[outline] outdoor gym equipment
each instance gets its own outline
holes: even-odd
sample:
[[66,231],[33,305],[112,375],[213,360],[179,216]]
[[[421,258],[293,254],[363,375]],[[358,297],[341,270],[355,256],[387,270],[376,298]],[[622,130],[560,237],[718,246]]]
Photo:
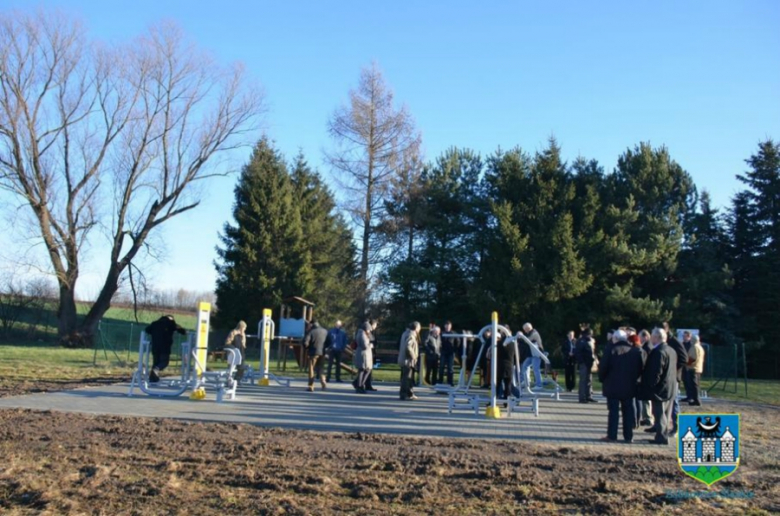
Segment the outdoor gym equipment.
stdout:
[[[497,403],[497,345],[499,332],[505,337],[505,344],[509,344],[506,339],[512,339],[509,329],[498,324],[498,313],[493,311],[491,324],[484,327],[476,336],[480,340],[481,345],[467,383],[463,381],[464,366],[461,370],[461,375],[458,386],[450,389],[437,386],[438,392],[448,392],[448,414],[457,409],[473,410],[478,415],[480,407],[487,405],[485,415],[489,418],[501,418],[501,413]],[[479,394],[471,393],[470,389],[482,357],[487,352],[491,352],[490,396],[486,397]],[[472,334],[464,333],[462,334],[444,334],[449,337],[459,337],[464,339],[464,348],[468,338],[473,338]],[[489,342],[484,336],[489,329],[492,333]],[[464,349],[463,360],[465,365],[466,354]]]
[[244,376],[254,385],[256,380],[259,386],[269,386],[271,378],[280,385],[286,387],[290,387],[290,380],[278,377],[273,373],[269,371],[270,353],[271,342],[275,339],[285,337],[275,336],[275,323],[273,322],[271,309],[264,309],[262,318],[258,324],[258,332],[257,337],[260,342],[260,357],[258,370],[256,372],[251,366],[248,366]]
[[190,390],[195,394],[192,399],[203,399],[202,394],[206,388],[216,390],[216,402],[221,402],[226,398],[230,400],[235,399],[237,382],[232,378],[241,361],[241,355],[236,349],[226,348],[226,360],[229,368],[224,371],[207,371],[208,337],[210,314],[210,303],[200,302],[198,308],[197,331],[188,333],[187,340],[181,344],[181,356],[180,377],[166,378],[154,383],[149,382],[149,374],[152,368],[151,338],[143,331],[140,336],[138,364],[131,381],[128,396],[132,398],[136,387],[149,396],[160,397],[177,397]]
[[468,349],[468,341],[477,338],[470,332],[466,331],[462,333],[450,333],[442,334],[442,337],[455,338],[462,339],[462,344],[461,366],[458,378],[457,386],[451,386],[447,384],[437,384],[432,387],[437,393],[446,394],[457,391],[462,392],[467,390],[466,381],[466,369]]
[[[448,414],[458,409],[473,410],[477,415],[481,407],[487,405],[486,416],[493,418],[500,417],[500,410],[497,405],[496,397],[497,383],[497,342],[499,332],[504,336],[503,345],[511,345],[515,347],[515,364],[513,370],[512,392],[507,394],[506,404],[509,415],[518,412],[530,412],[537,416],[539,415],[539,398],[548,395],[558,400],[561,389],[557,382],[553,382],[555,387],[554,392],[548,393],[531,390],[528,382],[522,380],[522,369],[519,360],[518,340],[521,339],[529,345],[533,356],[538,356],[544,363],[549,363],[549,359],[526,337],[520,332],[514,337],[507,328],[498,324],[497,315],[494,311],[492,323],[481,330],[476,336],[481,344],[468,381],[464,377],[466,370],[467,340],[476,337],[468,332],[457,334],[451,332],[442,336],[463,339],[462,366],[457,386],[436,385],[432,388],[437,392],[448,394]],[[487,352],[491,352],[491,371],[490,378],[491,392],[489,397],[470,392],[478,368],[483,355]],[[483,335],[491,329],[491,338],[487,341]],[[530,402],[529,408],[521,405],[525,402]]]
[[[439,392],[448,392],[448,410],[450,414],[457,409],[473,410],[478,415],[481,406],[488,404],[488,410],[487,417],[500,417],[500,409],[497,413],[498,406],[493,409],[494,403],[496,384],[495,374],[491,374],[491,397],[483,396],[479,393],[471,393],[470,389],[483,355],[487,352],[493,353],[491,369],[497,369],[495,362],[497,336],[500,331],[505,337],[511,334],[508,329],[497,324],[497,313],[493,312],[494,322],[484,327],[477,333],[476,337],[481,343],[478,353],[467,382],[462,378],[466,365],[466,355],[465,350],[458,387],[445,390],[439,390]],[[475,337],[467,332],[463,334],[446,334],[446,336],[465,336],[464,340]],[[484,335],[489,329],[493,335],[489,341],[485,340]]]

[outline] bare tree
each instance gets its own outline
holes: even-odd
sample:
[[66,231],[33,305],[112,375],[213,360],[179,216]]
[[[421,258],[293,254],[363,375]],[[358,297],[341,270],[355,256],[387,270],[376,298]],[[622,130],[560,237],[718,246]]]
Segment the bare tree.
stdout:
[[415,129],[414,122],[406,107],[395,108],[393,94],[387,85],[376,63],[361,71],[358,88],[349,92],[349,102],[335,110],[328,123],[328,129],[337,146],[333,151],[326,153],[326,159],[333,169],[336,180],[345,191],[344,205],[361,235],[359,245],[361,256],[359,271],[362,291],[360,303],[361,315],[366,313],[373,267],[382,255],[383,249],[376,228],[386,218],[386,203],[391,179],[405,163],[404,157],[420,146],[420,137]]
[[[123,275],[134,266],[133,260],[143,249],[149,250],[149,236],[159,225],[198,206],[196,183],[215,175],[214,160],[224,152],[246,143],[241,136],[255,125],[263,111],[263,97],[259,89],[245,88],[242,67],[223,69],[185,40],[179,30],[169,25],[154,28],[128,46],[108,47],[89,42],[80,25],[60,15],[13,13],[0,15],[0,186],[15,194],[31,209],[59,288],[58,329],[61,339],[89,342],[108,307]],[[96,226],[105,229],[111,249],[107,275],[97,299],[80,325],[77,321],[74,293],[85,245]]]

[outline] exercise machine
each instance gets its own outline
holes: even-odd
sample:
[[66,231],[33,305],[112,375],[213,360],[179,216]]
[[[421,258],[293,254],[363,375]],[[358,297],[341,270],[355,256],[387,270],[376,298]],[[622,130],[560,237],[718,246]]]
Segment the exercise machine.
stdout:
[[198,307],[197,331],[188,333],[187,340],[181,343],[181,363],[178,377],[167,377],[153,383],[149,381],[149,375],[152,369],[151,337],[142,331],[139,341],[139,354],[137,367],[133,374],[128,394],[129,398],[133,396],[136,388],[144,394],[155,397],[178,397],[191,389],[191,399],[204,399],[206,388],[215,390],[217,402],[235,399],[237,384],[233,377],[242,360],[240,351],[230,348],[226,349],[227,370],[219,371],[207,371],[209,321],[211,305],[202,301]]
[[264,309],[262,318],[258,324],[258,332],[257,337],[260,343],[260,357],[257,372],[249,364],[243,377],[247,379],[254,385],[256,381],[259,386],[269,386],[271,379],[283,387],[290,387],[290,379],[282,378],[277,376],[269,370],[270,355],[270,348],[272,340],[283,337],[275,336],[275,324],[272,318],[272,309]]

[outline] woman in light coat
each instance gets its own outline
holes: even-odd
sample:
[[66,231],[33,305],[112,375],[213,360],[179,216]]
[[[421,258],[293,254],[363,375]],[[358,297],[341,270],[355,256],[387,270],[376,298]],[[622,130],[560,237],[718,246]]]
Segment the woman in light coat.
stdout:
[[353,384],[357,392],[361,394],[366,394],[366,383],[373,366],[373,354],[371,345],[373,326],[370,321],[365,321],[357,331],[355,336],[356,348],[354,351],[353,362],[355,367],[358,371],[357,378]]

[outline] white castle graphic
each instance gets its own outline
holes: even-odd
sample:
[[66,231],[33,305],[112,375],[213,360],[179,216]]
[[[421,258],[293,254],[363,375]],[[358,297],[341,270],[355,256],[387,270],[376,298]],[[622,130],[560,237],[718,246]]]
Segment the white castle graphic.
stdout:
[[683,448],[683,455],[680,461],[682,465],[697,465],[710,466],[717,465],[732,466],[737,464],[738,459],[735,460],[735,439],[728,426],[719,436],[720,417],[713,424],[710,417],[706,417],[703,423],[699,417],[697,424],[699,436],[695,435],[691,427],[688,427],[687,431],[682,438]]

